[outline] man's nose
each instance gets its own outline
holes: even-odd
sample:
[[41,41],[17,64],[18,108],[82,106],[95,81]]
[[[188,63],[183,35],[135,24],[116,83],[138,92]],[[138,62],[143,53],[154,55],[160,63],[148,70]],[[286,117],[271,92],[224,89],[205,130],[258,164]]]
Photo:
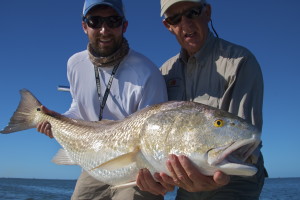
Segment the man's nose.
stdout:
[[110,30],[110,29],[106,23],[107,22],[103,22],[101,27],[99,29],[100,33],[104,34],[105,33],[109,32]]

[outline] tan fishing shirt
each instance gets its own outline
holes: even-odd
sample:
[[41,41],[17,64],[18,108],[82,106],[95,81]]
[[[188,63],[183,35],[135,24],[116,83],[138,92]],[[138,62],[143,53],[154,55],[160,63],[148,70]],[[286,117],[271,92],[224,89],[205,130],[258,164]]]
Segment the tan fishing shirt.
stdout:
[[[186,52],[183,50],[177,55],[170,59],[162,65],[161,70],[167,84],[168,96],[169,100],[184,100],[197,102],[212,106],[229,112],[247,120],[261,130],[262,128],[263,83],[262,73],[259,65],[255,57],[250,51],[243,47],[233,44],[222,39],[217,38],[210,32],[203,48],[193,56],[187,59]],[[254,155],[259,156],[259,150]]]

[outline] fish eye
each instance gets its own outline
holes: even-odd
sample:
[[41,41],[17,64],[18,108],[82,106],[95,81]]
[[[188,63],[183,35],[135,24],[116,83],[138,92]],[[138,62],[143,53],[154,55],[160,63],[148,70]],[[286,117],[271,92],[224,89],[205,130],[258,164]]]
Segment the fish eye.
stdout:
[[214,121],[214,126],[217,127],[223,127],[224,125],[224,121],[220,119]]

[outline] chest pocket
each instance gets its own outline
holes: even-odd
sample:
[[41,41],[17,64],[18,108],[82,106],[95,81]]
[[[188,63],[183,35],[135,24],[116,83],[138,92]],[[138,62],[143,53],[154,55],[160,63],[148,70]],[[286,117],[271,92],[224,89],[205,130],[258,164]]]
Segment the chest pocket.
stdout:
[[183,80],[181,78],[177,77],[173,78],[171,78],[167,80],[166,81],[168,95],[168,99],[171,100],[184,100],[185,94]]

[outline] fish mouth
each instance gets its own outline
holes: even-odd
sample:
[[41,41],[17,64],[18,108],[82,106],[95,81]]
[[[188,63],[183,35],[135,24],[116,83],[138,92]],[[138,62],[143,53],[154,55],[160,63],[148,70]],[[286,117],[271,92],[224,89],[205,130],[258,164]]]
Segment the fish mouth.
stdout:
[[260,144],[260,140],[258,138],[254,137],[253,138],[240,141],[231,143],[231,144],[216,149],[212,149],[208,152],[208,156],[209,155],[214,152],[221,152],[218,157],[214,159],[214,158],[209,156],[208,158],[208,162],[212,165],[218,165],[222,163],[226,160],[227,162],[240,164],[245,165],[252,165],[253,163],[247,158],[251,158],[250,157],[254,151],[258,146]]

